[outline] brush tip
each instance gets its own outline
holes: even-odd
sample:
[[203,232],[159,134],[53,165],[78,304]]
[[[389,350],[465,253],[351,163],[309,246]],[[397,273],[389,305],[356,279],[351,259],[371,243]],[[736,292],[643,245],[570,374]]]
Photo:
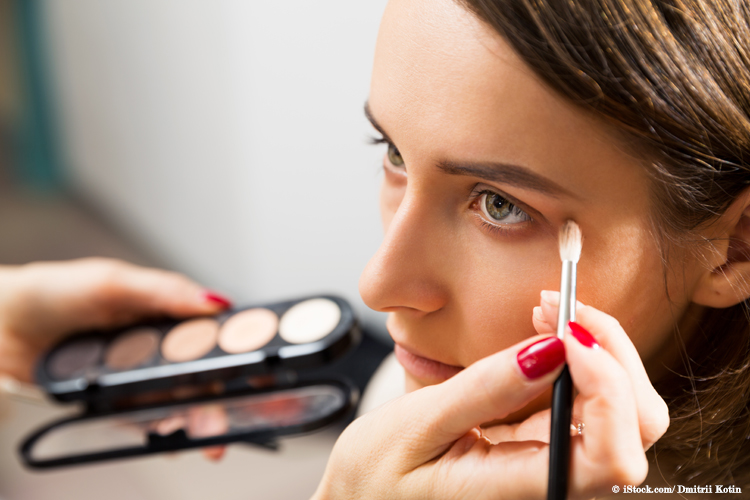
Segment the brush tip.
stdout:
[[568,260],[577,263],[580,257],[582,246],[582,235],[579,226],[572,220],[567,220],[560,229],[559,238],[559,247],[561,260]]

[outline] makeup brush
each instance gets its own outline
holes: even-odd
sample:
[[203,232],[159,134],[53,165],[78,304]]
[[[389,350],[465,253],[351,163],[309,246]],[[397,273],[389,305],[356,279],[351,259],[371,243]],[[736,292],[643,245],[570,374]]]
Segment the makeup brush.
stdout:
[[[567,364],[553,386],[551,418],[548,500],[564,500],[567,496],[570,453],[570,433],[572,405],[572,382]],[[558,338],[563,339],[568,322],[575,320],[576,291],[576,266],[581,254],[582,244],[582,235],[579,227],[573,220],[566,220],[559,233],[559,248],[562,268],[557,329]]]

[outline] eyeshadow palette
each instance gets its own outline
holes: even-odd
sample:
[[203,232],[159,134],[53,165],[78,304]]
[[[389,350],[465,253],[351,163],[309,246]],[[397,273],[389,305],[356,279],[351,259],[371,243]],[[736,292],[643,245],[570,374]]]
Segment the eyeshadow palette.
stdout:
[[179,386],[229,380],[241,377],[268,375],[280,372],[318,366],[335,359],[357,343],[359,334],[351,307],[340,297],[320,296],[299,300],[254,306],[224,312],[216,316],[146,323],[108,332],[91,332],[68,338],[49,351],[37,368],[36,379],[46,392],[61,401],[99,401]]
[[242,441],[267,446],[277,437],[316,430],[350,413],[358,398],[358,389],[342,374],[320,375],[348,352],[356,348],[362,337],[350,305],[342,298],[326,295],[228,310],[215,316],[146,322],[109,331],[94,331],[77,334],[52,347],[41,359],[35,372],[38,385],[58,401],[82,401],[85,410],[80,415],[48,424],[25,439],[20,451],[23,462],[32,468],[48,468]]

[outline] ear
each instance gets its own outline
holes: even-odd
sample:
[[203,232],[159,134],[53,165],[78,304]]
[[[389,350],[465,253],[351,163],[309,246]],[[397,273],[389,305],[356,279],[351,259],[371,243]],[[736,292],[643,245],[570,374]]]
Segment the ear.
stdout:
[[750,189],[746,189],[730,206],[713,226],[713,230],[709,237],[714,245],[709,267],[700,278],[692,299],[694,303],[714,308],[726,308],[748,299],[750,295]]

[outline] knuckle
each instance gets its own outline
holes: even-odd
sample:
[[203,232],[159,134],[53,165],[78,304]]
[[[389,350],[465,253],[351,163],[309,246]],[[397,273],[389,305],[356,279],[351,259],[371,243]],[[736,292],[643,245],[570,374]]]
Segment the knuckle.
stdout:
[[105,295],[116,295],[120,290],[122,284],[125,278],[126,270],[125,266],[114,261],[102,261],[91,264],[90,270],[92,278],[100,292]]
[[195,283],[184,275],[173,271],[155,271],[158,273],[158,277],[163,281],[167,288],[171,288],[173,292],[177,293],[191,290],[197,286]]
[[611,463],[608,478],[608,484],[621,484],[636,485],[640,484],[645,480],[648,473],[648,462],[644,453],[635,454],[618,454]]
[[621,324],[617,319],[612,316],[604,314],[601,320],[602,321],[602,325],[606,332],[620,331],[623,330]]
[[649,404],[648,407],[650,411],[643,434],[644,446],[646,449],[650,448],[653,444],[665,434],[669,427],[670,423],[670,419],[668,407],[665,401],[657,394]]
[[[479,394],[482,399],[486,401],[493,401],[496,396],[495,378],[487,375],[484,370],[475,369],[475,370],[471,372],[473,377],[473,386],[479,390]],[[476,368],[489,368],[488,363],[484,362]],[[517,379],[521,380],[520,376],[516,376]],[[519,375],[514,370],[514,374]]]
[[602,313],[601,317],[597,318],[597,322],[600,330],[599,334],[603,336],[611,337],[611,336],[623,331],[622,325],[620,323],[616,318],[607,314]]
[[588,305],[582,305],[576,309],[576,315],[581,319],[589,318],[599,311],[592,306]]
[[661,397],[657,397],[657,401],[653,405],[659,409],[655,412],[656,416],[655,426],[658,430],[659,437],[665,434],[669,427],[670,423],[669,409],[667,404]]
[[87,257],[78,260],[77,264],[87,268],[93,271],[98,271],[102,272],[114,267],[124,266],[125,262],[117,259],[104,257]]
[[124,262],[119,260],[99,257],[92,257],[80,260],[80,264],[87,273],[95,280],[99,283],[104,285],[119,281],[127,266]]

